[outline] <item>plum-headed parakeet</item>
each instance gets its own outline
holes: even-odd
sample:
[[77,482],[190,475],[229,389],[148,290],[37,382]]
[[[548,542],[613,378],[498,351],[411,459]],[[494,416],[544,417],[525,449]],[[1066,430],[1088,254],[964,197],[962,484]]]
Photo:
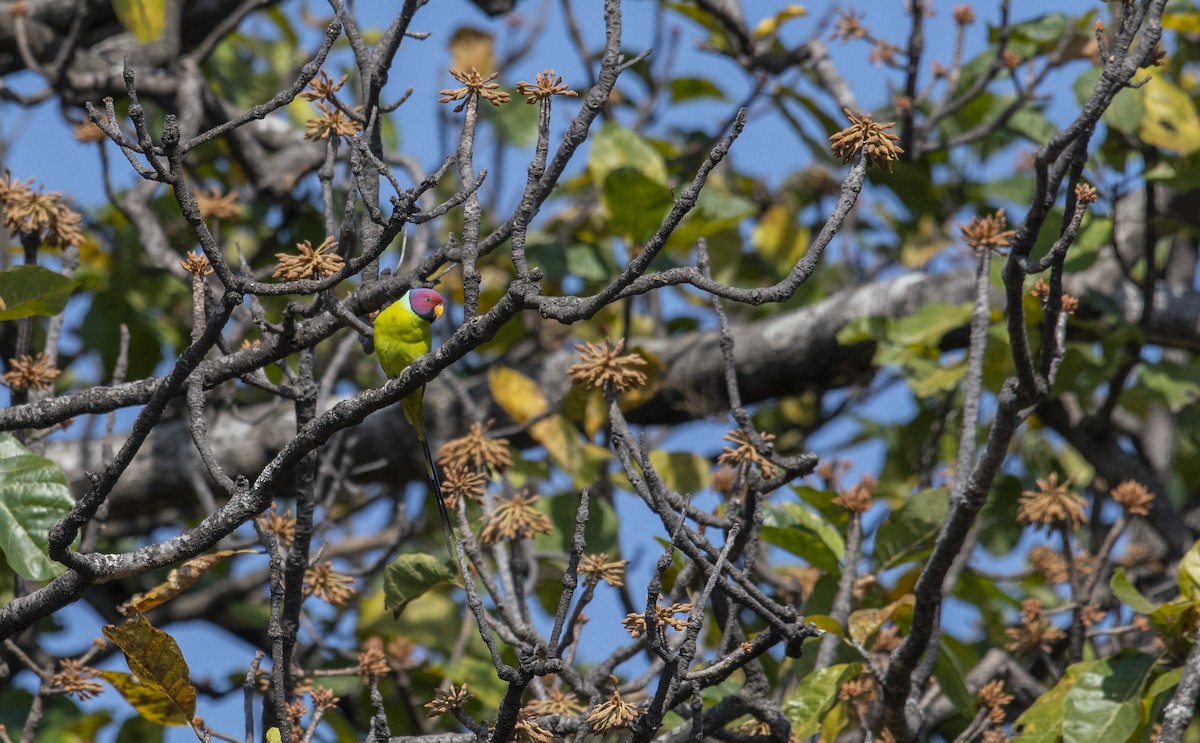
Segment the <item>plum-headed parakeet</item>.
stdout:
[[[431,323],[442,316],[445,308],[443,299],[434,289],[416,288],[408,292],[378,315],[374,324],[374,345],[382,367],[389,378],[397,377],[418,358],[432,350]],[[452,552],[453,530],[442,492],[440,481],[427,439],[423,415],[423,402],[424,386],[402,399],[401,404],[407,419],[412,424],[421,443],[429,476],[443,523],[444,535]]]

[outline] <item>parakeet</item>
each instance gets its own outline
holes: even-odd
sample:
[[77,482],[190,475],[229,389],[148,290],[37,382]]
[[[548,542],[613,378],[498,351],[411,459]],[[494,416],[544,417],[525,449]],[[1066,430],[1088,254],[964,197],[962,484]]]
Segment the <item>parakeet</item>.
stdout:
[[[378,315],[374,324],[374,345],[382,367],[389,378],[397,377],[418,358],[432,349],[431,324],[444,314],[444,300],[436,291],[419,287],[408,292]],[[433,487],[448,547],[453,555],[453,528],[444,499],[440,481],[427,439],[423,414],[423,402],[424,386],[402,399],[401,404],[406,417],[415,430],[423,450],[428,474]]]

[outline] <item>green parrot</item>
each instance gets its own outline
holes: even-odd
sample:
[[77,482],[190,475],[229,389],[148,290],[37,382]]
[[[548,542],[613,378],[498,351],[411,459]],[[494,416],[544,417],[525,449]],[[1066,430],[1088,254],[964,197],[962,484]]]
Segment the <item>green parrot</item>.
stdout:
[[[432,350],[431,324],[444,314],[444,300],[436,291],[419,287],[408,292],[378,315],[374,324],[374,345],[382,367],[389,378],[397,377],[418,358]],[[423,413],[424,386],[402,399],[401,404],[406,418],[414,428],[423,450],[428,476],[433,486],[447,544],[453,556],[453,527],[445,502],[437,471],[427,439]]]

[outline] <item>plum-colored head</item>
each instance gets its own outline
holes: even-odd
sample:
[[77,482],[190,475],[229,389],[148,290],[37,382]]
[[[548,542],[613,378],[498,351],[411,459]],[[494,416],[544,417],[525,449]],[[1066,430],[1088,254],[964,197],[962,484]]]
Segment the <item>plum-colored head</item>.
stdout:
[[431,323],[442,316],[444,312],[444,301],[440,294],[434,290],[423,288],[409,290],[403,299],[407,303],[414,314]]

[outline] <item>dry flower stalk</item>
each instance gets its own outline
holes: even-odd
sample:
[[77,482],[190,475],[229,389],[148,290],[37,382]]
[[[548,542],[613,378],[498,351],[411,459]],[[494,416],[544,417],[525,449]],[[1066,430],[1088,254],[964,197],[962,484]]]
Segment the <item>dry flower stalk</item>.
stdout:
[[515,495],[510,499],[502,497],[497,497],[497,506],[488,516],[480,537],[481,541],[486,544],[496,543],[502,540],[510,540],[522,538],[528,538],[541,533],[552,533],[553,527],[549,517],[537,510],[534,505],[541,499],[536,495],[531,495],[526,491]]
[[185,259],[180,260],[180,264],[183,269],[194,276],[205,276],[210,274],[214,271],[206,255],[202,252],[188,252]]
[[534,717],[549,715],[556,715],[572,717],[582,714],[585,708],[576,695],[554,688],[549,691],[547,698],[532,700],[525,705],[524,709],[529,716]]
[[365,678],[372,676],[379,677],[384,676],[392,670],[384,651],[381,638],[374,636],[363,642],[363,648],[358,657],[358,674]]
[[498,73],[494,72],[485,78],[480,74],[476,68],[472,67],[469,71],[463,71],[452,68],[449,69],[450,74],[463,85],[462,87],[438,91],[443,97],[438,100],[439,104],[457,101],[463,101],[454,108],[454,112],[461,112],[465,107],[468,99],[472,96],[477,96],[490,102],[494,106],[498,106],[511,100],[510,94],[500,89],[500,85],[492,81],[498,77]]
[[304,279],[320,279],[334,274],[343,269],[344,263],[342,257],[333,252],[339,244],[330,235],[315,250],[308,239],[296,245],[300,255],[281,253],[274,254],[278,261],[273,277],[289,281]]
[[848,109],[843,109],[851,123],[850,126],[830,136],[831,148],[835,155],[842,158],[844,162],[849,162],[861,148],[866,148],[869,163],[891,172],[891,161],[897,160],[904,150],[894,143],[900,140],[898,136],[885,130],[895,127],[895,122],[880,123],[873,120],[871,114],[854,114]]
[[1065,559],[1058,551],[1043,545],[1039,545],[1031,549],[1027,555],[1027,559],[1031,567],[1043,576],[1046,582],[1053,584],[1062,583],[1068,580],[1069,575]]
[[988,708],[987,720],[995,725],[1001,725],[1005,719],[1005,707],[1015,700],[1014,696],[1004,691],[1004,680],[996,679],[984,685],[979,691],[977,695],[983,705]]
[[306,569],[304,576],[302,594],[306,596],[312,595],[334,606],[345,606],[357,592],[353,587],[354,577],[336,571],[330,561],[326,560]]
[[100,676],[100,672],[76,659],[63,659],[58,660],[58,671],[51,677],[51,686],[57,688],[81,701],[85,701],[96,696],[102,692],[104,688],[102,684],[93,680]]
[[[675,618],[675,614],[688,614],[693,608],[693,603],[675,603],[665,608],[660,604],[655,607],[656,623],[657,628],[668,626],[676,630],[683,630],[687,625],[687,618]],[[621,623],[634,639],[645,632],[647,628],[644,614],[630,613]]]
[[576,97],[577,93],[573,91],[564,83],[561,75],[557,75],[553,69],[545,68],[542,72],[536,74],[534,83],[523,81],[517,82],[517,91],[519,95],[527,96],[527,103],[532,104],[548,99],[552,96],[557,95],[571,97]]
[[[779,470],[777,465],[758,451],[741,428],[735,429],[724,436],[723,440],[731,442],[734,446],[723,448],[717,460],[719,464],[725,464],[736,468],[744,463],[750,466],[757,465],[765,478],[775,477]],[[775,437],[771,434],[763,433],[759,435],[765,444],[769,444]]]
[[468,692],[466,682],[460,686],[451,683],[448,689],[436,691],[434,699],[430,702],[423,705],[431,711],[426,714],[428,718],[440,716],[461,708],[472,699],[473,695]]
[[83,242],[82,215],[67,207],[60,192],[34,190],[32,178],[26,183],[13,179],[7,168],[0,180],[0,204],[3,208],[3,227],[13,233],[36,235],[48,245],[55,247],[76,246]]
[[1022,603],[1021,621],[1018,626],[1006,629],[1005,633],[1011,640],[1004,646],[1010,651],[1018,654],[1036,649],[1048,653],[1052,651],[1053,645],[1066,637],[1065,633],[1052,625],[1046,617],[1040,601],[1036,599],[1027,599]]
[[207,190],[203,189],[198,189],[194,192],[193,197],[201,213],[202,217],[216,219],[232,219],[240,216],[242,210],[237,201],[239,196],[235,190],[224,194],[216,187]]
[[307,101],[328,100],[332,99],[335,93],[339,91],[348,78],[345,74],[339,80],[335,81],[327,74],[326,70],[321,69],[317,77],[310,81],[307,90],[301,93],[300,97]]
[[480,501],[484,495],[487,479],[483,473],[475,470],[456,466],[445,469],[442,484],[442,490],[447,508],[456,511],[459,498]]
[[54,381],[62,372],[55,367],[54,361],[44,353],[40,353],[35,357],[22,355],[14,359],[9,359],[8,364],[10,370],[2,375],[3,382],[15,392],[25,392],[31,389],[42,391],[50,389],[53,385]]
[[833,504],[838,506],[852,514],[861,514],[870,509],[873,492],[876,484],[874,477],[864,476],[860,483],[849,490],[843,490],[832,500]]
[[472,423],[466,435],[446,442],[438,451],[437,463],[445,469],[485,469],[494,473],[500,473],[512,465],[512,459],[508,448],[509,440],[502,438],[493,438],[486,434],[491,425],[491,421],[485,426],[479,423]]
[[349,139],[362,129],[361,123],[338,108],[327,104],[323,101],[316,103],[317,108],[322,112],[322,116],[308,119],[305,124],[307,131],[304,136],[305,139],[328,139],[336,137],[342,137]]
[[619,690],[614,689],[612,695],[604,702],[594,708],[587,720],[589,727],[595,734],[602,735],[613,730],[630,727],[642,711],[635,705],[624,701],[621,697]]
[[1122,507],[1128,516],[1147,516],[1153,504],[1154,496],[1140,483],[1132,479],[1121,483],[1109,493],[1112,499]]
[[620,354],[624,347],[624,340],[613,341],[605,338],[604,345],[585,343],[576,349],[582,361],[567,368],[567,372],[574,382],[592,388],[602,388],[609,384],[618,393],[644,385],[647,380],[646,375],[633,367],[644,366],[648,363],[644,357],[636,353]]
[[623,587],[627,560],[608,561],[608,554],[603,552],[598,554],[586,554],[582,556],[578,568],[578,572],[594,582],[604,581],[613,587]]
[[260,527],[275,534],[277,540],[281,546],[290,546],[295,539],[296,518],[289,509],[280,514],[274,505],[271,509],[259,516],[257,520]]
[[1003,207],[991,215],[982,219],[975,215],[967,225],[959,224],[962,236],[967,245],[976,250],[988,249],[997,252],[1010,245],[1010,240],[1015,234],[1015,230],[1007,229],[1007,221]]
[[1073,531],[1086,520],[1085,510],[1086,502],[1083,497],[1070,490],[1071,480],[1058,484],[1058,473],[1051,473],[1044,479],[1037,479],[1038,491],[1023,491],[1019,501],[1017,517],[1019,522],[1026,525],[1053,527],[1061,525]]
[[830,39],[840,41],[844,43],[854,40],[867,38],[870,34],[862,23],[862,16],[854,9],[838,9],[837,18],[834,24],[834,28],[830,35]]

